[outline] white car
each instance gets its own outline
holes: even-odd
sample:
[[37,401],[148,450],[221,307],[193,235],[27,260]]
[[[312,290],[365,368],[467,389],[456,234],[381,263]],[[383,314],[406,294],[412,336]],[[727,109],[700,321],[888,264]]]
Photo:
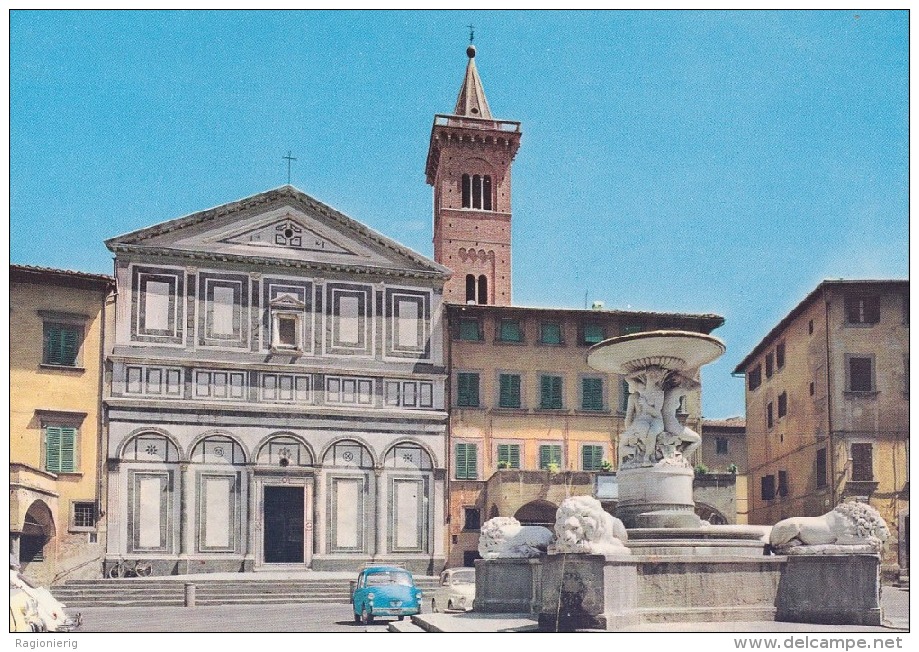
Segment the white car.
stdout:
[[452,611],[472,611],[475,594],[475,569],[466,567],[445,569],[440,576],[440,582],[432,597],[431,606],[433,612]]

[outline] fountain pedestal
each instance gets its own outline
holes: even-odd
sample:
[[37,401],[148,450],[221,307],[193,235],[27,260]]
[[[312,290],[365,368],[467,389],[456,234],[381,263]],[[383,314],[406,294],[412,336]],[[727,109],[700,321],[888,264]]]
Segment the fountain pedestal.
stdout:
[[695,514],[692,496],[694,472],[690,467],[662,465],[653,467],[624,469],[618,472],[619,498],[616,508],[616,517],[620,519],[627,528],[685,528],[700,527],[701,519]]

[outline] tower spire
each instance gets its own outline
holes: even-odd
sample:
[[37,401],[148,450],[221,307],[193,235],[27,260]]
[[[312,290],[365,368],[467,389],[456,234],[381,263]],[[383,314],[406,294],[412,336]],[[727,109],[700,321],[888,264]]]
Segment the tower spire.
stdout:
[[454,111],[454,115],[488,119],[493,119],[485,94],[484,89],[475,64],[476,49],[472,42],[474,34],[470,25],[470,43],[466,50],[468,61],[463,84],[459,93]]

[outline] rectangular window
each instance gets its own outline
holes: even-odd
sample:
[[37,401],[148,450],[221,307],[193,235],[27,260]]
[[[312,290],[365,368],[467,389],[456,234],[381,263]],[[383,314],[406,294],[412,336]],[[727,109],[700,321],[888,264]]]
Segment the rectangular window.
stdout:
[[501,319],[499,327],[499,340],[503,342],[522,342],[523,339],[521,326],[519,320],[513,319]]
[[520,469],[520,444],[499,444],[497,447],[497,456],[498,468]]
[[769,402],[767,406],[767,411],[766,418],[767,428],[772,428],[774,423],[773,412],[773,403]]
[[299,348],[299,340],[298,336],[299,330],[299,315],[292,313],[285,314],[281,313],[276,313],[275,317],[276,339],[274,346],[295,349]]
[[778,418],[783,418],[787,413],[787,392],[782,392],[778,398]]
[[520,375],[516,374],[499,374],[499,407],[506,408],[521,408]]
[[539,468],[543,470],[548,469],[550,464],[561,468],[562,462],[562,449],[561,445],[540,445],[539,450]]
[[338,312],[338,325],[336,343],[347,345],[357,345],[360,341],[360,316],[359,312],[360,298],[357,296],[341,295],[339,299]]
[[70,529],[94,529],[96,520],[95,515],[95,503],[91,501],[72,501]]
[[461,373],[457,374],[457,405],[460,407],[479,407],[479,373]]
[[544,322],[540,326],[540,342],[543,344],[549,344],[558,345],[562,343],[562,338],[561,325],[557,323]]
[[761,500],[773,500],[775,497],[775,476],[773,475],[761,476]]
[[71,325],[45,322],[44,327],[44,347],[43,364],[74,367],[76,366],[83,333],[82,327]]
[[775,354],[776,356],[776,366],[777,370],[783,369],[785,362],[785,343],[783,342],[777,345]]
[[728,439],[724,437],[716,437],[716,454],[720,455],[724,455],[728,454],[729,450],[729,446]]
[[788,495],[788,480],[787,471],[781,470],[778,473],[778,481],[777,494],[780,496],[784,496]]
[[583,325],[582,342],[583,344],[590,345],[598,343],[606,339],[605,330],[604,326],[602,324],[588,323]]
[[810,381],[809,386],[809,395],[814,397],[815,393],[815,383],[812,381]]
[[753,391],[758,388],[761,384],[762,380],[762,372],[761,365],[758,364],[756,367],[749,371],[747,375],[748,383],[748,387],[749,391]]
[[621,335],[626,335],[640,332],[644,331],[642,325],[638,324],[625,324],[620,328]]
[[820,488],[827,486],[827,452],[826,448],[821,448],[816,451],[815,472],[815,487]]
[[143,285],[144,303],[144,331],[172,331],[171,311],[172,289],[171,283],[149,280]]
[[468,341],[479,341],[481,338],[479,324],[479,320],[475,318],[460,318],[459,322],[458,339]]
[[582,470],[587,471],[596,471],[601,470],[603,460],[604,448],[600,445],[584,445],[582,448]]
[[562,409],[562,376],[557,376],[544,375],[540,377],[540,409]]
[[849,324],[862,324],[869,325],[878,323],[880,320],[880,296],[858,296],[856,297],[846,297],[844,304],[845,304],[846,321]]
[[582,395],[581,406],[582,410],[601,411],[604,409],[603,392],[603,380],[600,378],[582,378]]
[[76,472],[76,451],[77,429],[73,427],[59,426],[50,426],[45,426],[45,470],[56,473],[69,473]]
[[478,508],[464,507],[464,520],[463,531],[478,531],[481,527],[481,512]]
[[765,374],[768,379],[773,375],[774,361],[774,354],[771,350],[766,356],[765,361]]
[[869,392],[874,391],[873,364],[873,359],[870,357],[862,357],[852,356],[848,358],[849,391],[856,392]]
[[874,481],[873,466],[873,445],[870,443],[853,443],[850,447],[851,463],[851,479],[854,481]]
[[455,476],[457,480],[468,479],[477,479],[477,445],[469,443],[457,443],[455,449],[456,453],[455,464]]
[[814,322],[813,320],[809,320],[808,327],[808,334],[811,335],[814,333]]

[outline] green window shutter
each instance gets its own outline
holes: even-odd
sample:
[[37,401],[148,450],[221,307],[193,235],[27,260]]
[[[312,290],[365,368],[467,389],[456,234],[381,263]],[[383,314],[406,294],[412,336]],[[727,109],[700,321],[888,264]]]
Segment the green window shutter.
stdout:
[[61,450],[62,428],[48,426],[45,431],[46,441],[46,446],[45,469],[52,472],[59,472],[61,469]]
[[75,366],[79,347],[79,333],[77,329],[59,325],[45,325],[45,345],[44,360],[46,364],[66,366]]
[[592,471],[599,470],[601,467],[603,454],[603,447],[595,445],[586,445],[582,447],[582,469],[586,471]]
[[456,479],[477,479],[477,448],[475,444],[456,444]]
[[539,449],[540,469],[547,469],[550,464],[556,464],[561,468],[561,445],[541,445]]
[[76,471],[76,429],[71,427],[60,428],[61,435],[60,472],[72,472]]
[[596,378],[584,378],[582,381],[582,409],[587,410],[603,410],[603,384],[602,379]]
[[583,339],[585,344],[594,344],[603,341],[605,338],[605,334],[603,326],[599,324],[585,324],[583,331]]
[[508,320],[510,319],[500,321],[500,340],[508,342],[518,342],[522,341],[520,323],[516,320]]
[[623,378],[620,383],[619,410],[621,412],[626,412],[628,408],[629,387],[628,382]]
[[479,375],[476,373],[458,373],[458,389],[457,404],[461,407],[479,407]]
[[544,409],[562,409],[562,378],[559,376],[541,376],[541,396],[540,407]]
[[541,342],[545,344],[561,344],[561,328],[559,324],[551,323],[543,323],[541,326]]
[[516,444],[499,444],[497,448],[498,452],[498,460],[499,464],[503,462],[507,464],[508,468],[515,469],[520,469],[520,446]]
[[459,323],[459,340],[477,341],[480,340],[478,319],[462,318]]
[[510,408],[518,408],[521,406],[520,393],[520,376],[515,374],[500,374],[499,379],[499,407]]

